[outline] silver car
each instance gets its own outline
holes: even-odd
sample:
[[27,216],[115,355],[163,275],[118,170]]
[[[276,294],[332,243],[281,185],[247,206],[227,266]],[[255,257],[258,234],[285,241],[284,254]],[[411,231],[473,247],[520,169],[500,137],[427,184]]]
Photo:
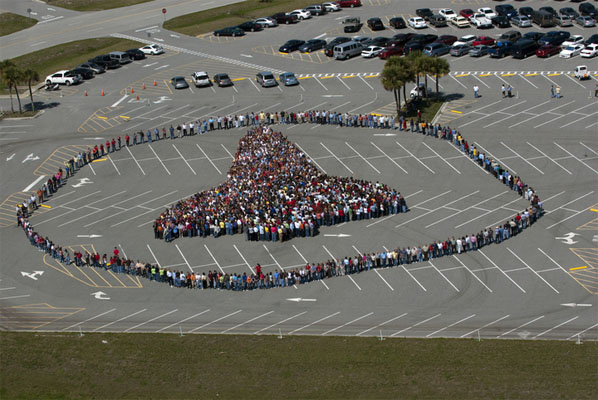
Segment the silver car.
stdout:
[[472,48],[472,46],[468,44],[460,44],[456,45],[453,45],[449,52],[451,56],[455,56],[458,57],[468,53]]
[[518,15],[511,18],[511,23],[516,26],[518,26],[522,28],[525,27],[531,27],[532,25],[530,18],[526,16],[520,15]]
[[289,86],[298,85],[299,83],[298,79],[295,76],[292,72],[285,72],[279,75],[279,77],[280,82],[282,82],[285,86]]
[[276,20],[272,18],[266,17],[264,18],[259,18],[255,20],[255,22],[264,28],[269,28],[278,26],[278,24]]
[[256,75],[256,82],[257,82],[263,87],[270,87],[277,86],[277,83],[273,73],[271,72],[261,72]]
[[171,83],[175,89],[184,89],[189,87],[189,86],[184,76],[176,76],[171,79]]
[[579,25],[585,27],[592,27],[596,26],[596,24],[594,20],[591,17],[587,16],[578,16],[575,21]]

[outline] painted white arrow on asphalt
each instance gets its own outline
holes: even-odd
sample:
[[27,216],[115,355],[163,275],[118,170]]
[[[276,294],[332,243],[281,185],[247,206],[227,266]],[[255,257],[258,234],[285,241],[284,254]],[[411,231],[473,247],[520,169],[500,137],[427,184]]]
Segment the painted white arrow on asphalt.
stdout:
[[93,296],[97,299],[104,300],[108,300],[111,298],[107,297],[102,297],[107,295],[106,294],[106,293],[100,291],[90,294]]
[[352,236],[349,234],[344,234],[340,233],[342,234],[324,234],[325,237],[341,237],[339,238],[348,237]]
[[588,304],[570,303],[564,303],[566,304],[561,304],[562,306],[571,307],[591,307],[592,305],[593,304]]
[[78,238],[98,238],[104,236],[102,235],[93,234],[89,235],[77,235]]
[[38,280],[37,278],[38,274],[40,276],[45,272],[43,271],[33,271],[32,273],[22,272],[21,273],[24,278],[26,276],[34,280]]
[[35,158],[32,152],[31,154],[27,155],[27,157],[21,162],[24,163],[28,161],[34,161],[39,159],[38,155],[37,157],[36,155]]
[[13,153],[12,155],[6,158],[6,161],[9,161],[13,159],[16,154],[17,153]]
[[288,301],[299,302],[303,301],[306,302],[314,302],[317,300],[315,299],[297,298],[289,298]]

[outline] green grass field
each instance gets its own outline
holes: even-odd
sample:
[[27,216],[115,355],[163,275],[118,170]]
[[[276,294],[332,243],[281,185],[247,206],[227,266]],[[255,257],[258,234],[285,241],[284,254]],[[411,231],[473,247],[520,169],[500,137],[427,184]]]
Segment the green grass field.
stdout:
[[154,0],[45,0],[46,4],[77,11],[97,11],[110,9],[129,6],[141,3],[148,2]]
[[92,334],[40,333],[4,333],[0,334],[1,356],[0,399],[88,398],[107,399],[117,398],[272,399],[286,398],[333,399],[422,399],[593,399],[598,391],[598,343],[590,342],[578,345],[573,342],[549,341],[413,339],[391,339],[335,337],[301,337],[206,335],[145,334]]
[[191,36],[195,36],[229,26],[237,25],[243,22],[261,17],[269,16],[279,12],[287,12],[313,4],[318,3],[311,0],[272,0],[268,2],[257,0],[247,0],[242,2],[230,5],[219,7],[204,11],[183,15],[166,21],[163,26],[167,29]]
[[12,33],[26,29],[38,23],[35,19],[30,18],[8,12],[4,12],[0,14],[0,37],[8,35]]

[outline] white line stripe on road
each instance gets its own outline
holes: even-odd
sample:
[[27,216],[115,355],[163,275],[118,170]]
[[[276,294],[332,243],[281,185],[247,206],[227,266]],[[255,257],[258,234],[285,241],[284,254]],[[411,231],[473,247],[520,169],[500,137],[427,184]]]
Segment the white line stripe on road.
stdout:
[[526,291],[509,276],[499,267],[497,267],[499,266],[481,251],[483,250],[478,250],[479,253],[484,257],[496,268],[515,285],[524,293],[526,293]]
[[242,312],[242,310],[240,309],[236,311],[219,318],[215,320],[202,325],[187,332],[188,333],[192,333],[212,324],[220,321],[224,319]]
[[147,310],[148,309],[143,309],[127,316],[121,318],[117,320],[104,325],[96,328],[91,331],[93,332],[97,331],[106,327],[114,324],[131,317],[141,313]]
[[307,313],[307,311],[304,311],[291,317],[287,318],[283,320],[261,329],[253,333],[254,334],[256,335],[275,326],[283,323]]
[[41,181],[44,179],[45,179],[46,176],[45,175],[37,178],[37,179],[24,189],[23,188],[23,192],[26,192],[30,190]]
[[123,96],[123,97],[111,105],[112,108],[116,107],[128,97],[128,95],[126,94],[124,95]]
[[287,334],[290,335],[294,333],[309,327],[315,324],[320,322],[337,315],[340,314],[340,311],[337,312],[332,314],[317,320],[311,323],[299,328],[292,331]]
[[533,337],[533,339],[535,339],[561,326],[566,324],[579,318],[579,316],[576,316],[551,328]]
[[438,314],[434,316],[429,318],[428,318],[413,325],[403,329],[389,336],[393,337],[397,336],[397,335],[410,329],[414,327],[416,327],[422,324],[441,316],[441,314]]
[[561,293],[557,290],[542,277],[524,261],[514,252],[509,248],[507,246],[507,250],[515,257],[524,265],[529,269],[545,283],[554,291],[558,294],[560,294]]
[[61,331],[65,331],[69,329],[77,326],[89,321],[93,320],[116,310],[116,308],[114,308],[112,309],[107,311],[93,317],[87,319],[83,321],[79,322],[67,327],[62,329]]
[[399,319],[408,314],[409,313],[403,313],[403,314],[381,323],[371,328],[369,328],[363,331],[356,334],[355,336],[359,336],[365,333],[374,329],[376,329],[389,323],[398,319]]
[[511,315],[506,315],[492,322],[486,324],[481,327],[467,333],[460,336],[460,338],[463,338],[468,336],[476,332],[478,332],[487,327],[501,321],[502,320],[507,318]]
[[597,323],[573,335],[566,339],[569,340],[582,334],[589,330],[594,328],[598,326],[598,323]]
[[227,332],[237,328],[258,319],[268,315],[274,312],[275,311],[270,311],[268,312],[253,318],[249,320],[234,326],[225,330],[220,333],[223,334]]
[[464,268],[481,284],[490,292],[492,293],[493,291],[476,275],[457,257],[453,254],[453,256],[461,265]]
[[460,323],[476,316],[476,314],[473,314],[469,316],[464,318],[445,327],[426,335],[426,337],[428,337],[432,336],[449,328]]
[[322,336],[337,330],[362,319],[372,315],[375,312],[371,312],[367,314],[357,318],[353,320],[339,326],[335,328],[329,330],[321,334]]
[[153,318],[147,321],[143,322],[139,324],[129,328],[123,331],[124,332],[128,332],[139,327],[163,317],[178,311],[178,309],[174,309],[176,310],[172,310],[166,313]]
[[514,328],[506,332],[505,332],[497,337],[498,338],[505,336],[513,332],[530,324],[534,322],[543,318],[544,318],[544,315],[541,316],[536,318],[519,326],[516,328]]
[[178,322],[171,324],[156,331],[155,333],[158,333],[169,328],[173,326],[178,325],[188,320],[203,314],[206,313],[210,311],[210,309],[208,309],[201,312],[186,318]]

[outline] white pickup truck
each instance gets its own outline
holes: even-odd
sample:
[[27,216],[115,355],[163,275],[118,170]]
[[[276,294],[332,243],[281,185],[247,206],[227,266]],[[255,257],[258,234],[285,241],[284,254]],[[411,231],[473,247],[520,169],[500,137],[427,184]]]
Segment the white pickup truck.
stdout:
[[591,78],[590,77],[587,67],[588,66],[583,65],[581,66],[577,66],[575,69],[574,73],[574,77],[580,80],[583,80]]
[[490,19],[486,17],[486,15],[482,13],[475,13],[471,18],[470,16],[470,21],[471,25],[472,25],[479,29],[488,29],[493,27],[492,23]]
[[78,83],[82,80],[81,76],[77,74],[77,75],[70,73],[69,70],[63,70],[55,73],[46,77],[45,81],[47,85],[54,84],[64,84],[68,86]]

